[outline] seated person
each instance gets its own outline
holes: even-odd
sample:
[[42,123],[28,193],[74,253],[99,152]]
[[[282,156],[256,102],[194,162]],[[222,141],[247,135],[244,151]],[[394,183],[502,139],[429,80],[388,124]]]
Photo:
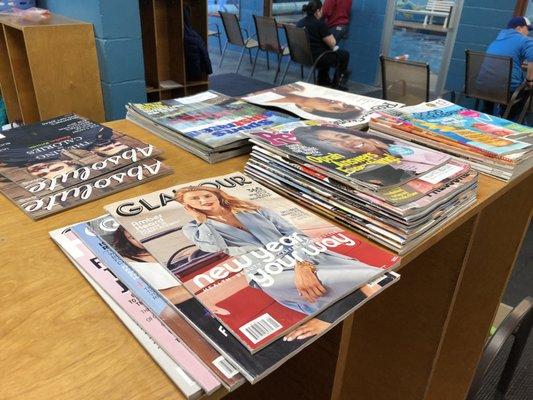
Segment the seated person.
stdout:
[[[522,69],[522,64],[527,62],[527,85],[530,89],[533,85],[533,39],[528,37],[529,31],[533,29],[528,19],[523,17],[513,17],[508,23],[506,29],[501,30],[496,39],[488,47],[486,53],[495,55],[508,56],[512,57],[513,61],[513,66],[511,78],[510,91],[512,93],[524,82],[524,73]],[[529,94],[528,91],[521,91],[519,99],[521,100],[511,108],[508,119],[513,120],[519,115]],[[491,114],[493,113],[494,104],[490,102],[484,102],[483,112]],[[488,79],[491,71],[485,70],[485,64],[480,72],[480,75],[486,75]]]
[[[317,65],[318,73],[318,84],[325,86],[333,86],[343,89],[347,88],[341,87],[341,83],[347,68],[349,60],[349,53],[338,48],[336,41],[325,22],[321,20],[322,16],[322,2],[319,0],[310,0],[302,9],[307,15],[297,23],[297,27],[304,27],[307,31],[313,56],[315,60],[325,51],[333,50],[336,54],[330,53],[324,56]],[[329,68],[337,66],[334,77],[333,84],[329,79]]]

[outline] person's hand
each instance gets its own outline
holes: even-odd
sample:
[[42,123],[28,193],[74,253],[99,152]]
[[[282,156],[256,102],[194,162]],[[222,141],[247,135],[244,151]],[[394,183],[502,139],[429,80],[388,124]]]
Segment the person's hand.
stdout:
[[292,341],[296,339],[301,340],[321,333],[329,327],[330,323],[322,321],[316,318],[313,318],[300,326],[287,335],[282,339],[285,341]]
[[223,308],[216,306],[215,306],[208,307],[212,313],[219,315],[230,315],[231,313],[227,310]]
[[188,214],[192,216],[196,221],[199,224],[201,224],[205,222],[207,218],[206,215],[189,206],[190,205],[185,205],[184,208]]
[[295,286],[300,296],[301,296],[307,301],[311,303],[315,302],[317,298],[318,298],[325,294],[327,291],[317,277],[313,266],[305,262],[298,261],[295,266]]

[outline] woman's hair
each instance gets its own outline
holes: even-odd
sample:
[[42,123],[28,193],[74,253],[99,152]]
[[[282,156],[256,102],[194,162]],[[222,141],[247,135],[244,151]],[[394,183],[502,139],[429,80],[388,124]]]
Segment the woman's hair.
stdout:
[[[297,128],[292,132],[302,144],[320,149],[320,150],[333,153],[342,153],[346,151],[345,149],[339,149],[337,146],[317,137],[317,133],[321,130],[326,130],[346,134],[352,133],[349,129],[332,125],[326,125],[324,126],[303,126]],[[352,131],[356,136],[365,139],[371,139],[378,140],[388,145],[393,144],[392,140],[374,136],[365,132],[357,131]]]
[[217,188],[208,187],[204,186],[190,186],[179,189],[175,194],[175,198],[179,203],[184,204],[184,195],[189,192],[200,191],[207,191],[215,195],[218,199],[222,207],[223,207],[235,213],[238,212],[251,212],[256,211],[260,209],[260,207],[252,202],[240,199],[236,197],[232,196]]
[[120,226],[115,232],[113,236],[113,241],[112,241],[114,249],[118,252],[121,256],[126,257],[135,261],[142,261],[141,256],[147,252],[144,248],[136,246],[126,237],[125,230],[122,226]]
[[314,15],[316,11],[320,10],[323,6],[321,1],[319,0],[310,0],[307,4],[303,5],[302,10],[303,13],[306,13],[306,15]]
[[363,109],[354,105],[354,110],[339,112],[331,112],[320,110],[314,109],[311,114],[321,117],[342,120],[351,120],[360,117],[362,113]]

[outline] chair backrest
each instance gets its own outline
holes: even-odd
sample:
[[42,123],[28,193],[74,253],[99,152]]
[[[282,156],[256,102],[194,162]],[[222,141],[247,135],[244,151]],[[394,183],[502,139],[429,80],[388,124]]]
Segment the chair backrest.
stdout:
[[313,56],[307,32],[304,28],[297,27],[293,25],[284,24],[284,28],[287,39],[290,55],[292,61],[303,65],[310,66],[314,64]]
[[257,37],[259,48],[264,51],[269,51],[279,53],[281,53],[281,47],[279,39],[278,28],[275,18],[253,15],[255,25],[256,29]]
[[455,5],[455,1],[439,0],[428,0],[426,4],[426,10],[430,11],[449,12],[451,8]]
[[489,101],[502,104],[508,104],[510,97],[510,86],[513,62],[511,57],[492,55],[486,53],[469,50],[466,50],[465,87],[465,95],[468,97]]
[[414,105],[422,102],[429,101],[429,85],[430,75],[429,64],[403,60],[399,60],[381,55],[380,57],[383,99],[399,102],[408,105]]
[[221,17],[226,35],[229,43],[235,45],[243,47],[245,44],[240,25],[237,15],[232,13],[224,12],[219,12]]

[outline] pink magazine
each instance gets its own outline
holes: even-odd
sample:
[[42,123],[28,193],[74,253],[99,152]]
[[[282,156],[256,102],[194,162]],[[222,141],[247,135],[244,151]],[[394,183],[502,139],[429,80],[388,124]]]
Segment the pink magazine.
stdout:
[[161,348],[198,383],[208,395],[218,389],[221,385],[214,375],[179,341],[167,329],[154,314],[145,307],[108,269],[103,266],[89,250],[76,236],[73,232],[60,229],[50,233],[51,237],[60,244],[86,273],[113,298],[116,302],[144,331],[148,333]]

